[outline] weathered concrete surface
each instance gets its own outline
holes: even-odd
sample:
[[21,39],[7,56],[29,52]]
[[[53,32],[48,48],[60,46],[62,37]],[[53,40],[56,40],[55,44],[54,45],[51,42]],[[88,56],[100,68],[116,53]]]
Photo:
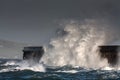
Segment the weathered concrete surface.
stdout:
[[101,58],[107,58],[109,64],[112,66],[116,65],[118,61],[118,51],[120,46],[118,45],[102,45],[104,46],[99,46],[99,49]]
[[43,55],[44,54],[44,50],[42,46],[38,47],[33,46],[31,47],[24,47],[23,52],[23,60],[27,60],[32,61],[38,63],[39,63],[39,61]]

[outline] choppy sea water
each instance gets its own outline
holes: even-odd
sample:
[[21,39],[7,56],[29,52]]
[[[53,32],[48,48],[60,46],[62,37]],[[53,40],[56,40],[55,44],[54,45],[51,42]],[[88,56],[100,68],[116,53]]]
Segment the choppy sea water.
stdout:
[[120,71],[118,70],[112,70],[111,68],[111,70],[93,69],[87,69],[79,67],[66,66],[60,67],[48,66],[40,64],[38,65],[40,66],[33,64],[35,65],[30,65],[28,66],[24,61],[15,59],[14,60],[12,59],[0,59],[0,80],[109,80],[114,79],[119,80],[120,78]]

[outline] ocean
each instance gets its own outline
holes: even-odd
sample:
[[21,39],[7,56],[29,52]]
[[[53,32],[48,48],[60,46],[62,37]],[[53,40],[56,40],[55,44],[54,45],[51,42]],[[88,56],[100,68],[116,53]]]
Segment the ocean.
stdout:
[[110,79],[119,80],[120,78],[120,71],[118,70],[113,69],[109,68],[109,69],[107,68],[103,70],[104,69],[86,69],[81,67],[75,66],[77,67],[67,66],[58,67],[54,66],[48,66],[40,64],[39,63],[39,68],[38,65],[30,66],[27,65],[23,60],[11,59],[0,59],[0,80],[112,80]]

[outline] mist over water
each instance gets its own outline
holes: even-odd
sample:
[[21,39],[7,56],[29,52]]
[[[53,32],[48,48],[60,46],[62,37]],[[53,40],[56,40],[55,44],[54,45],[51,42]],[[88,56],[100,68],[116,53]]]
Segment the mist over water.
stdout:
[[88,68],[100,68],[109,66],[109,65],[106,59],[101,59],[99,55],[98,46],[108,44],[112,44],[110,43],[115,42],[116,39],[119,39],[117,32],[117,31],[112,28],[113,26],[107,21],[103,19],[87,19],[83,21],[79,21],[71,20],[73,21],[68,21],[61,26],[64,26],[64,29],[58,32],[58,36],[52,39],[51,38],[50,46],[48,47],[46,47],[46,52],[43,57],[42,60],[45,64],[53,66],[62,66],[67,65],[78,66]]

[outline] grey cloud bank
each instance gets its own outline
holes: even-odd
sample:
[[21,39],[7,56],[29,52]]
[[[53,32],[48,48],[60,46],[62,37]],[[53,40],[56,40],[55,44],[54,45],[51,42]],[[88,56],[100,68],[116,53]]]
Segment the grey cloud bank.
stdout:
[[56,29],[60,27],[57,23],[59,23],[59,21],[66,20],[80,20],[92,18],[104,18],[109,20],[110,22],[111,23],[117,25],[112,27],[118,30],[119,26],[120,15],[120,4],[119,6],[120,1],[118,0],[1,0],[0,3],[0,38],[2,39],[19,42],[26,43],[30,43],[36,45],[41,45],[47,42],[48,43],[50,38],[52,37]]

